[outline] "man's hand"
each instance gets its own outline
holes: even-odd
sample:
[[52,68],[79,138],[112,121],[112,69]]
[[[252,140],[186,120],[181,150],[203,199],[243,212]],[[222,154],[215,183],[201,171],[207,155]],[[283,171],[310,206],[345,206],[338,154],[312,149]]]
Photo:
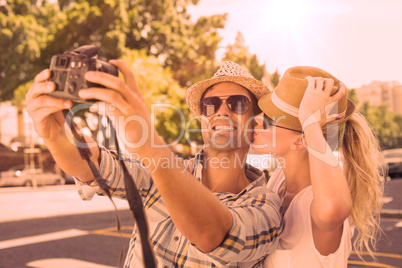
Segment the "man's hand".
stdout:
[[64,131],[64,117],[61,111],[64,109],[70,109],[72,106],[72,102],[67,100],[59,99],[46,95],[48,93],[55,91],[55,84],[46,80],[50,78],[50,70],[45,69],[35,77],[34,83],[32,84],[27,93],[25,99],[27,110],[33,121],[36,132],[46,141],[52,141]]
[[[39,136],[43,138],[54,158],[63,171],[84,181],[89,181],[93,180],[93,175],[86,162],[81,157],[75,145],[67,138],[64,126],[65,119],[62,110],[69,109],[73,106],[71,101],[52,97],[46,94],[55,91],[55,84],[46,80],[50,78],[50,70],[46,69],[36,76],[34,82],[29,89],[25,98],[27,110],[33,121],[35,129]],[[92,161],[97,165],[99,152],[97,147],[91,148],[92,156]],[[92,138],[86,137],[87,142],[93,142]]]
[[150,114],[137,83],[134,75],[125,62],[120,60],[111,60],[110,63],[114,65],[120,70],[124,77],[124,81],[118,77],[106,73],[90,71],[86,73],[86,79],[92,82],[101,84],[108,88],[92,88],[80,90],[79,95],[81,98],[88,99],[94,98],[100,101],[91,106],[90,110],[95,111],[103,115],[108,116],[119,133],[119,137],[127,149],[131,152],[137,152],[146,155],[147,151],[150,147],[151,133],[156,134],[156,133],[150,121]]

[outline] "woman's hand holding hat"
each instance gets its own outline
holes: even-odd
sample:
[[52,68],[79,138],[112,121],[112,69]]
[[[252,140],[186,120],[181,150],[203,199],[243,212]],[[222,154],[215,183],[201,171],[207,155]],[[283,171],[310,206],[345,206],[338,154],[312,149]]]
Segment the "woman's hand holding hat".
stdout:
[[343,117],[343,113],[342,115],[337,112],[334,115],[333,110],[338,102],[346,93],[346,88],[343,83],[339,83],[339,88],[335,94],[331,97],[331,93],[333,90],[334,80],[329,78],[315,77],[315,78],[309,76],[305,78],[308,80],[308,85],[299,108],[299,118],[303,131],[308,126],[316,123],[320,123],[320,126],[336,121],[339,117]]

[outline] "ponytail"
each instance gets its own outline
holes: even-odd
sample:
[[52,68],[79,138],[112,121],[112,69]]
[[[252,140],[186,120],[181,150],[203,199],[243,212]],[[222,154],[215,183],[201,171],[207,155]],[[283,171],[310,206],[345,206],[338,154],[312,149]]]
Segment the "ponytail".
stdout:
[[380,231],[380,212],[382,207],[383,181],[381,174],[385,174],[381,170],[384,161],[376,138],[372,129],[364,117],[359,112],[355,112],[345,124],[341,148],[343,159],[344,171],[346,175],[353,203],[351,215],[353,223],[358,231],[358,233],[353,245],[357,254],[361,259],[361,253],[365,247],[374,260],[374,251],[376,248],[376,244]]

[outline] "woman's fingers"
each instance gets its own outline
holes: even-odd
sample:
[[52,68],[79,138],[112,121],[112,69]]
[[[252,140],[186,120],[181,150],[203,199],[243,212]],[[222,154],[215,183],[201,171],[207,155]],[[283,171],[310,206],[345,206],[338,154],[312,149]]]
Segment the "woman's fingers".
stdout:
[[331,91],[334,84],[334,80],[330,78],[315,77],[307,76],[306,78],[308,81],[308,88],[326,92]]
[[334,95],[330,97],[332,101],[336,101],[342,99],[345,95],[347,90],[345,85],[341,82],[339,84],[339,89]]
[[309,76],[307,76],[306,79],[308,82],[307,90],[314,90],[315,88],[315,79],[313,77]]
[[308,81],[308,86],[305,94],[300,105],[299,118],[302,123],[306,115],[310,115],[316,113],[320,111],[321,120],[317,120],[316,122],[320,121],[322,125],[329,123],[338,119],[343,115],[339,114],[335,108],[337,105],[339,100],[345,96],[346,92],[346,88],[344,84],[340,82],[339,85],[339,90],[332,96],[330,96],[335,82],[332,78],[310,77],[305,77]]
[[334,80],[330,78],[326,78],[322,80],[324,80],[324,86],[323,91],[328,94],[328,96],[330,95],[334,84]]
[[317,77],[313,78],[315,79],[315,89],[318,90],[323,90],[324,84],[324,79],[321,77]]

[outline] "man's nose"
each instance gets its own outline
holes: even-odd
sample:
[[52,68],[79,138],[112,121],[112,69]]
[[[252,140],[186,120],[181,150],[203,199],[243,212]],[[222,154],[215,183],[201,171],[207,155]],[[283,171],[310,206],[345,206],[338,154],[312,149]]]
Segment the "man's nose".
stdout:
[[216,115],[224,116],[228,116],[231,112],[231,111],[227,105],[226,102],[226,100],[222,100],[222,103],[217,112]]

